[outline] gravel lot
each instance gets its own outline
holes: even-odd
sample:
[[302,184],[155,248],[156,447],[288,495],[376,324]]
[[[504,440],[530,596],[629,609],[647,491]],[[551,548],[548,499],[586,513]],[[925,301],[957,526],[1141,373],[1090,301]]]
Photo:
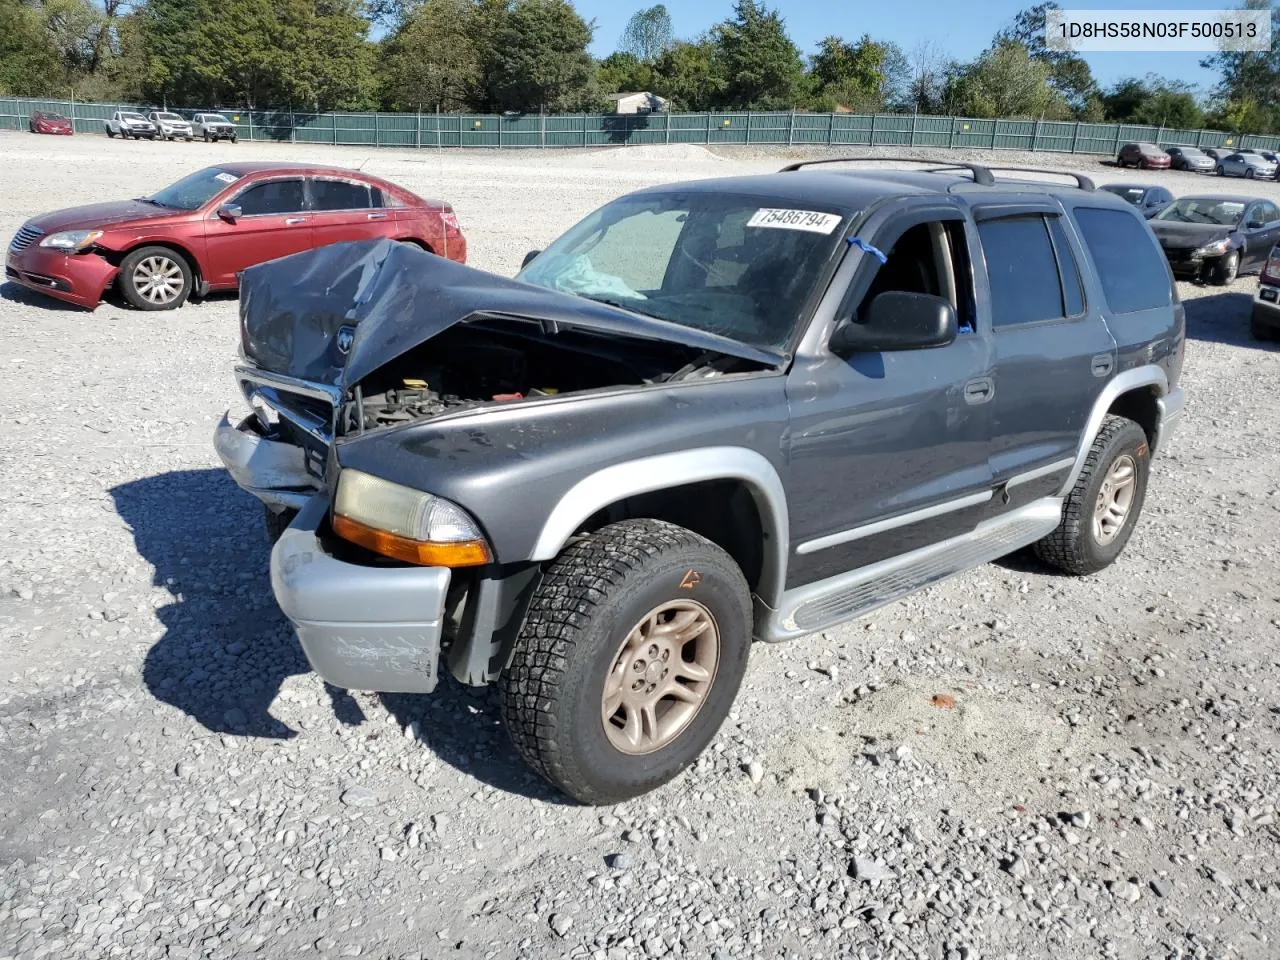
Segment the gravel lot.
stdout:
[[[447,684],[432,698],[352,695],[325,688],[308,668],[270,594],[258,506],[219,471],[209,438],[218,415],[240,402],[228,373],[236,350],[236,302],[223,296],[154,317],[107,304],[90,314],[0,286],[0,485],[0,814],[0,958],[71,957],[775,957],[813,958],[1279,957],[1280,804],[1280,354],[1247,337],[1251,278],[1224,289],[1180,285],[1189,310],[1188,419],[1154,473],[1142,524],[1117,565],[1085,580],[1055,576],[1021,555],[980,569],[841,629],[782,646],[757,646],[737,710],[696,769],[655,794],[609,810],[569,806],[522,767],[499,726],[492,696]],[[243,144],[158,144],[0,134],[0,237],[47,208],[143,194],[221,156],[309,159],[357,166],[454,203],[471,242],[472,264],[504,274],[591,208],[622,191],[661,180],[775,169],[782,154],[654,147],[559,153],[411,153]],[[1280,196],[1277,185],[1109,170],[1093,160],[1039,157],[1041,163],[1077,162],[1100,180],[1162,181],[1176,192],[1223,188]]]

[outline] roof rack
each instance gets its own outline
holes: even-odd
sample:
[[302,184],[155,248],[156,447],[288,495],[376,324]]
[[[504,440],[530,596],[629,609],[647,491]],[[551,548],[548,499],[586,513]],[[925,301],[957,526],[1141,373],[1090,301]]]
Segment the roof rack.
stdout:
[[1042,168],[1014,166],[992,166],[987,169],[993,170],[1032,173],[1047,174],[1074,178],[1080,189],[1093,192],[1096,188],[1094,182],[1091,178],[1083,174],[1071,171]]
[[827,158],[799,161],[782,168],[781,172],[793,172],[812,165],[853,162],[903,162],[941,165],[937,168],[921,172],[944,172],[952,170],[968,170],[973,176],[975,183],[989,186],[994,184],[994,178],[987,167],[975,163],[961,162],[938,158],[922,158],[873,156],[875,157],[851,157]]
[[799,161],[782,168],[781,172],[793,172],[812,165],[857,162],[876,162],[934,164],[939,166],[920,172],[937,173],[960,170],[967,170],[972,174],[974,183],[985,186],[994,186],[996,181],[992,171],[1038,173],[1072,177],[1080,189],[1090,191],[1096,190],[1093,180],[1086,175],[1069,171],[1017,166],[994,166],[936,158],[886,157],[841,157]]

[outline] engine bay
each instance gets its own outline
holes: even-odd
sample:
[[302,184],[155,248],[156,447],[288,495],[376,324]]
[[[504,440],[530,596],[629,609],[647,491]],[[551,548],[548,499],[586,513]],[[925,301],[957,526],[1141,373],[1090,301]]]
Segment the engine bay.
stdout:
[[439,415],[462,408],[497,402],[513,402],[618,386],[640,386],[716,377],[729,373],[764,369],[763,365],[678,344],[628,337],[606,336],[560,326],[550,329],[529,321],[487,318],[454,326],[374,372],[361,383],[341,409],[338,433],[346,435],[384,428]]

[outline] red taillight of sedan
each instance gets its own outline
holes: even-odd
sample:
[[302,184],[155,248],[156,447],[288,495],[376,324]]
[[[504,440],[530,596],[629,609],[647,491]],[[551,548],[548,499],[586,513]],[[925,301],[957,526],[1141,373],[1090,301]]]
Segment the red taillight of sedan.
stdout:
[[1260,275],[1260,281],[1274,285],[1280,285],[1280,256],[1274,248]]

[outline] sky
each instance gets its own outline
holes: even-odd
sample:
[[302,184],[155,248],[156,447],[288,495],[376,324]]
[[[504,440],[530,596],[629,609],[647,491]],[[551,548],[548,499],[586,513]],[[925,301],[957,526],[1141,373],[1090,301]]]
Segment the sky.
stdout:
[[[1022,9],[1034,5],[1037,0],[900,0],[894,3],[855,2],[840,6],[828,0],[766,0],[766,4],[782,12],[790,36],[806,56],[814,51],[822,38],[833,33],[851,41],[868,32],[874,39],[894,41],[908,53],[921,41],[932,41],[958,60],[974,59],[990,44],[992,37]],[[1198,66],[1202,53],[1083,53],[1098,81],[1105,87],[1122,78],[1155,73],[1199,87],[1206,94],[1218,81],[1215,74]],[[572,0],[579,13],[589,21],[595,19],[596,29],[591,52],[600,58],[616,50],[630,14],[658,0]],[[732,15],[733,0],[663,0],[671,15],[677,39],[689,39]],[[1105,0],[1085,0],[1061,4],[1072,9],[1136,9],[1193,10],[1226,9],[1240,5],[1209,0],[1124,0],[1118,3]]]

